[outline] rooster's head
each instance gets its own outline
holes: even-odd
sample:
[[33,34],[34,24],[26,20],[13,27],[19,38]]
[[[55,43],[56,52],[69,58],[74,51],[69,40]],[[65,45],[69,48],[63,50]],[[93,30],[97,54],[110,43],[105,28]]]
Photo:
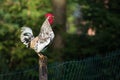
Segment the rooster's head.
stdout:
[[54,15],[52,13],[49,13],[45,14],[45,17],[48,18],[49,23],[52,24],[53,24],[54,20]]

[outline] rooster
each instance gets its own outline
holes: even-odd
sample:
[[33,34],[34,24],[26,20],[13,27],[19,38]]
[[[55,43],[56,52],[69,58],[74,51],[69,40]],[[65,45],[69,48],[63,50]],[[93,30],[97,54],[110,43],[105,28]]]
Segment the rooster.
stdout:
[[51,27],[51,25],[52,25],[54,21],[54,17],[53,14],[49,13],[48,12],[45,16],[46,19],[42,25],[40,31],[39,35],[35,37],[34,38],[33,33],[31,29],[32,28],[26,27],[22,27],[21,30],[21,34],[20,38],[22,43],[26,45],[26,47],[28,47],[34,49],[36,53],[39,53],[43,51],[46,47],[47,46],[49,45],[54,38],[54,36],[55,36],[53,31]]

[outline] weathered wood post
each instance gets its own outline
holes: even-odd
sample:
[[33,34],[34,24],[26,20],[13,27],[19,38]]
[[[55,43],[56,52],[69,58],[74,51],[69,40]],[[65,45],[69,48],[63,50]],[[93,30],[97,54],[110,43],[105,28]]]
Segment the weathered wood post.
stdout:
[[48,80],[47,71],[47,57],[40,53],[39,55],[38,53],[39,61],[39,80]]

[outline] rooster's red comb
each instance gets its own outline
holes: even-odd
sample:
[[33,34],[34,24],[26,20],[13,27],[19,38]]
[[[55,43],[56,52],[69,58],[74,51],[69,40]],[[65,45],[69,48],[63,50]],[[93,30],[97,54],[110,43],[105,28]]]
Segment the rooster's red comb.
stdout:
[[51,17],[55,16],[51,13],[46,13],[48,14],[45,14],[46,19],[49,15]]
[[54,20],[54,15],[52,13],[49,13],[45,14],[46,19],[48,16],[49,18],[48,20],[50,24],[53,24]]

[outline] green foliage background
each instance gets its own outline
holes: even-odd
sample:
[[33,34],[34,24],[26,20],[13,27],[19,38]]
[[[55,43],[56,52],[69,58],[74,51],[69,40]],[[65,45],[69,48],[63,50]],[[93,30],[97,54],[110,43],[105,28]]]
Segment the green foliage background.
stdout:
[[[81,7],[83,19],[83,20],[87,22],[86,26],[81,24],[75,27],[81,27],[84,29],[84,33],[81,35],[74,34],[74,32],[70,34],[66,32],[63,37],[65,46],[62,52],[61,51],[61,56],[55,54],[54,50],[53,50],[49,47],[46,52],[45,52],[49,59],[48,62],[50,62],[48,63],[55,62],[56,58],[60,58],[63,61],[68,60],[79,59],[98,54],[104,54],[107,52],[109,52],[120,48],[120,42],[119,37],[120,33],[119,29],[120,25],[120,17],[119,13],[120,9],[119,5],[120,1],[110,0],[109,4],[109,9],[106,9],[102,0],[71,0],[67,1],[67,18],[69,22],[69,19],[74,18],[73,13],[75,4],[79,4]],[[26,48],[20,41],[20,28],[23,26],[28,26],[32,28],[34,34],[36,35],[39,33],[39,29],[41,26],[44,20],[44,14],[48,12],[53,12],[52,7],[51,1],[49,0],[1,0],[0,3],[0,54],[0,72],[2,72],[16,70],[28,67],[31,67],[37,64],[38,62],[37,60],[38,58],[36,54],[33,50],[29,49]],[[92,24],[92,27],[96,29],[96,35],[94,36],[89,36],[86,34],[87,30]],[[75,23],[71,21],[70,23]]]
[[0,64],[0,69],[4,71],[11,70],[19,69],[20,68],[24,68],[30,66],[34,66],[37,62],[37,58],[36,54],[33,50],[29,49],[28,49],[21,43],[20,38],[20,28],[23,26],[30,26],[33,30],[35,35],[37,35],[39,33],[39,29],[42,24],[44,20],[44,14],[48,12],[51,12],[51,8],[50,5],[52,5],[47,3],[51,1],[47,0],[44,1],[40,0],[21,0],[2,0],[4,1],[0,1],[1,5],[0,6],[1,7],[0,10],[0,59],[1,57]]

